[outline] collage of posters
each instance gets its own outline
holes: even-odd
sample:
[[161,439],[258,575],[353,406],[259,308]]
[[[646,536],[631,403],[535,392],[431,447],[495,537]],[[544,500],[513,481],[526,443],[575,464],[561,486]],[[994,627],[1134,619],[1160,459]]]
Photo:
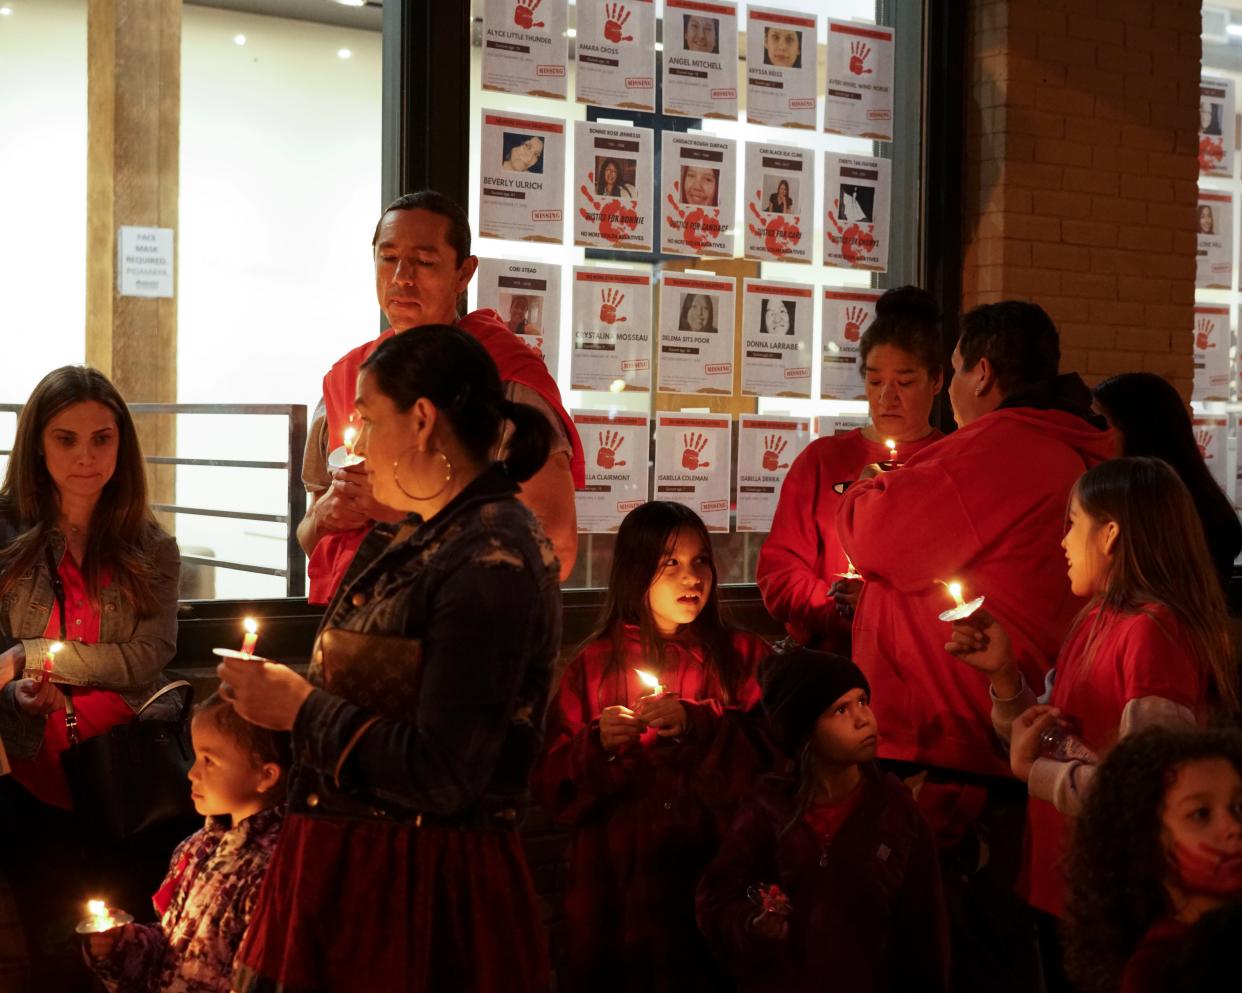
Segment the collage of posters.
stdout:
[[702,257],[732,257],[732,234],[734,222],[734,194],[736,179],[736,143],[729,139],[664,132],[662,151],[662,188],[666,193],[662,201],[661,250],[666,253]]
[[481,258],[475,280],[478,287],[478,308],[495,310],[510,329],[544,359],[545,364],[555,377],[557,369],[560,332],[560,267],[549,263],[511,261]]
[[656,31],[655,0],[580,0],[577,4],[576,53],[576,98],[579,103],[645,112],[655,111]]
[[813,312],[813,287],[746,278],[743,287],[742,395],[810,398],[812,382]]
[[564,122],[543,117],[507,115],[484,111],[481,140],[481,189],[479,227],[480,236],[524,241],[563,243],[563,213],[565,136]]
[[732,278],[696,273],[692,275],[667,274],[662,278],[660,295],[658,391],[694,394],[733,395],[735,322],[734,317],[735,282]]
[[632,270],[609,270],[575,267],[573,271],[571,389],[617,391],[651,391],[652,303],[651,278],[649,274]]
[[575,188],[574,244],[579,246],[649,252],[653,249],[654,219],[657,215],[653,201],[653,132],[649,129],[580,121],[575,124],[573,184]]
[[893,140],[894,31],[888,28],[829,19],[828,24],[827,64],[828,72],[825,111],[825,131],[842,135],[888,141]]
[[810,150],[777,144],[749,143],[745,146],[744,189],[746,206],[744,248],[745,258],[766,261],[811,263],[813,250],[811,227],[815,190],[813,154]]
[[1195,309],[1193,336],[1194,380],[1192,399],[1196,401],[1228,401],[1231,381],[1229,346],[1231,338],[1231,332],[1228,306],[1198,305]]
[[664,5],[662,79],[664,114],[674,116],[736,120],[738,116],[738,29],[736,4],[731,2],[705,2],[701,0],[666,0]]
[[681,503],[696,512],[702,519],[710,532],[729,533],[732,427],[731,417],[727,414],[659,412],[656,416],[656,442],[654,499]]
[[647,500],[649,488],[649,420],[646,414],[574,410],[571,415],[584,448],[586,465],[586,486],[575,494],[578,530],[583,533],[614,533],[627,513]]
[[863,332],[875,317],[875,304],[882,291],[859,288],[842,289],[824,288],[821,319],[821,397],[842,400],[865,399],[863,375],[859,365],[859,343]]
[[815,17],[766,7],[748,6],[746,28],[747,50],[747,119],[749,123],[780,127],[814,129],[817,93],[817,23]]
[[1196,287],[1230,289],[1232,277],[1233,243],[1232,232],[1233,195],[1227,192],[1200,189],[1198,198],[1197,211],[1197,232]]
[[737,497],[736,530],[740,532],[766,532],[770,530],[781,488],[790,465],[811,440],[810,419],[742,414],[738,420]]

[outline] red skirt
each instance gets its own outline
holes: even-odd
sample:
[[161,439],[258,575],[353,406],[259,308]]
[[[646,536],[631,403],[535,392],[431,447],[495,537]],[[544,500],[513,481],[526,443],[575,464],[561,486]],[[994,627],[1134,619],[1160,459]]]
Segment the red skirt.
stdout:
[[549,966],[541,913],[517,833],[399,825],[389,822],[322,819],[290,814],[285,821],[240,953],[233,988],[239,993],[444,993],[541,992],[549,986]]

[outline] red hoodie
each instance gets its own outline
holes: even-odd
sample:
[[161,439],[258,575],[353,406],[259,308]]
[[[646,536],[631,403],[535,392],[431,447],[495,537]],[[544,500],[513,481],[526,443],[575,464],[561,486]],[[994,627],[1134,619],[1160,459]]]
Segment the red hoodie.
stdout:
[[843,547],[866,580],[852,630],[854,659],[868,676],[880,731],[880,756],[987,775],[1010,776],[1009,764],[993,733],[987,679],[944,651],[950,628],[937,615],[954,604],[938,581],[962,581],[967,599],[986,594],[988,608],[1008,630],[1017,662],[1030,686],[1039,688],[1082,602],[1071,595],[1062,549],[1067,502],[1072,485],[1086,469],[1112,456],[1113,437],[1070,412],[1022,407],[996,409],[912,457],[902,468],[848,488],[837,521]]
[[[819,647],[848,655],[850,622],[838,615],[828,590],[849,565],[837,535],[836,517],[844,497],[832,488],[838,483],[855,480],[864,466],[890,458],[888,450],[881,442],[869,441],[860,428],[844,434],[815,440],[796,458],[783,483],[769,534],[761,548],[755,577],[768,611],[800,644],[825,639]],[[934,429],[926,438],[900,444],[898,457],[904,461],[944,435]]]
[[[540,358],[514,334],[494,310],[475,311],[457,320],[455,325],[482,343],[495,363],[503,382],[515,382],[535,390],[549,407],[557,413],[572,444],[571,468],[575,487],[585,486],[585,465],[583,449],[572,420],[562,406],[558,387]],[[335,363],[323,380],[323,394],[327,423],[327,440],[329,451],[343,444],[344,431],[354,410],[357,377],[361,366],[380,344],[398,332],[390,328],[371,341],[352,350]],[[322,536],[311,555],[308,567],[310,604],[325,604],[329,602],[367,531],[368,527],[344,532],[335,532]]]

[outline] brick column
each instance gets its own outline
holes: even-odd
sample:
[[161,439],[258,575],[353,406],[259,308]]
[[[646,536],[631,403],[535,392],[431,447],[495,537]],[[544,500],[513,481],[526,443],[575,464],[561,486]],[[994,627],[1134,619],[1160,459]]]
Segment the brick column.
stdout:
[[1007,298],[1031,299],[1046,308],[1062,332],[1063,370],[1079,372],[1091,383],[1118,372],[1148,370],[1167,377],[1189,398],[1192,382],[1192,341],[1196,239],[1198,89],[1200,72],[1200,3],[1196,0],[970,0],[966,118],[963,308]]

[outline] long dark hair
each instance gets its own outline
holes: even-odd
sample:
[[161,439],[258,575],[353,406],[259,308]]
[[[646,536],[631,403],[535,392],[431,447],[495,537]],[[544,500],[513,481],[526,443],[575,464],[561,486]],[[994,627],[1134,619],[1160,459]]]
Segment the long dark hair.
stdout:
[[650,501],[629,512],[619,527],[613,554],[607,593],[599,624],[583,645],[607,636],[612,641],[612,650],[605,676],[624,685],[625,625],[637,626],[644,653],[663,664],[665,652],[664,641],[653,622],[647,600],[647,592],[683,529],[699,535],[709,555],[713,583],[705,604],[695,621],[685,626],[701,644],[705,667],[719,682],[725,702],[735,701],[742,681],[742,660],[732,644],[731,630],[722,617],[718,593],[718,576],[707,529],[698,515],[684,505],[667,501]]
[[388,338],[362,364],[361,369],[369,371],[380,391],[401,411],[406,411],[420,398],[426,398],[446,417],[458,441],[476,460],[485,461],[498,442],[506,419],[514,425],[505,465],[512,480],[521,483],[532,477],[547,460],[553,430],[545,417],[531,406],[506,400],[496,365],[481,344],[467,333],[448,325],[427,325]]
[[1083,993],[1116,993],[1126,964],[1149,928],[1172,908],[1164,885],[1168,862],[1162,842],[1162,812],[1165,795],[1182,765],[1199,759],[1226,758],[1242,775],[1242,738],[1237,731],[1173,731],[1155,727],[1120,740],[1097,771],[1071,836],[1066,867],[1068,890],[1063,932],[1066,944],[1065,964],[1070,977]]
[[6,593],[39,562],[52,531],[59,527],[60,495],[48,471],[43,454],[43,433],[51,419],[73,404],[94,401],[109,409],[115,419],[118,435],[116,469],[103,488],[92,514],[82,569],[93,601],[99,601],[101,573],[106,569],[139,616],[151,616],[158,608],[155,585],[158,575],[149,553],[149,538],[158,527],[149,509],[145,469],[140,445],[127,404],[110,381],[95,368],[70,365],[53,370],[38,383],[21,412],[4,482],[0,490],[0,516],[24,531],[0,552],[0,597]]
[[861,375],[865,378],[867,358],[872,349],[884,345],[895,347],[908,353],[925,369],[932,380],[944,373],[944,345],[940,329],[940,312],[934,299],[927,291],[908,285],[888,290],[877,299],[874,318],[863,333],[859,343],[860,358],[859,367]]

